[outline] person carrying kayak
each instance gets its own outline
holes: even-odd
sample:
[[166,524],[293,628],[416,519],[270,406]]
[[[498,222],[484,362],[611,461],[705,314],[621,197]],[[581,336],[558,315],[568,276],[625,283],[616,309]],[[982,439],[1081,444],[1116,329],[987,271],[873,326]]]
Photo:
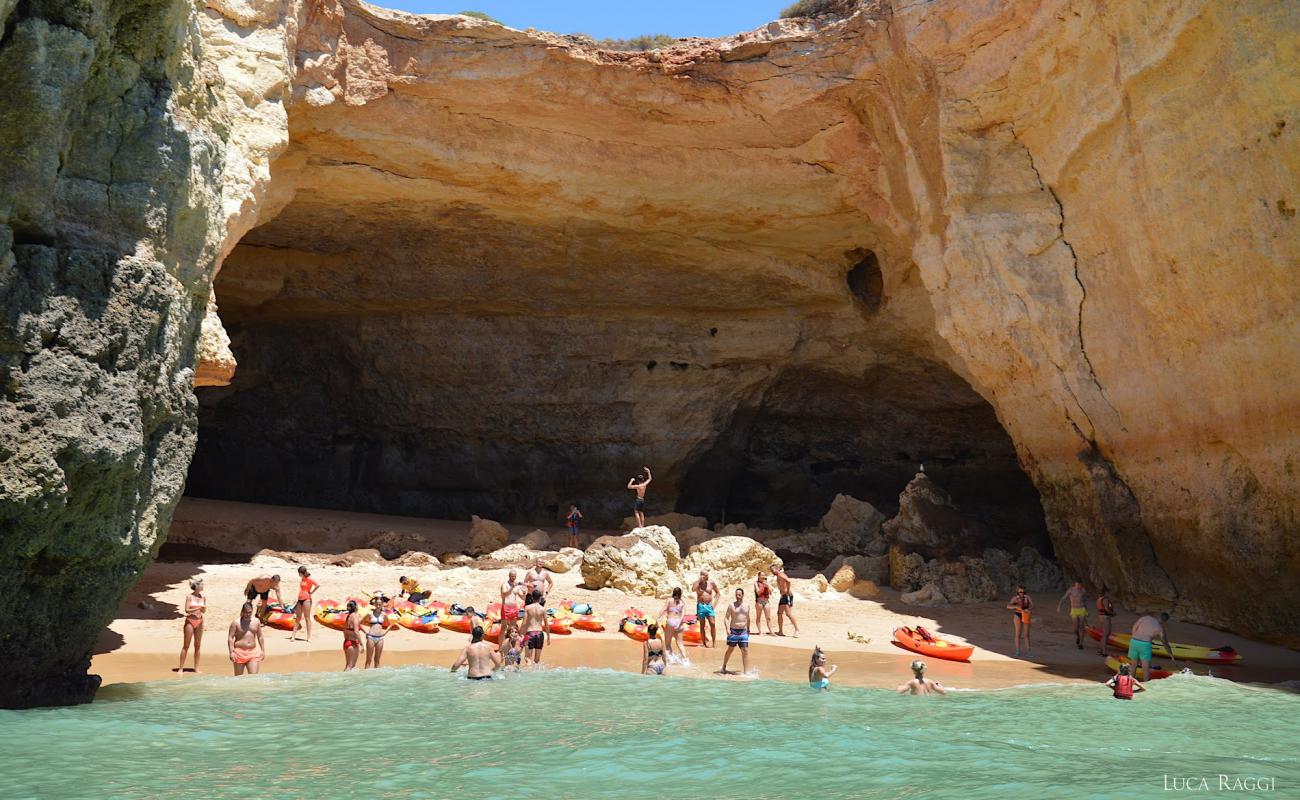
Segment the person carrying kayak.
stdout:
[[935,693],[946,696],[946,690],[936,681],[923,677],[926,666],[924,661],[914,660],[911,665],[914,676],[912,680],[900,685],[897,689],[898,694],[924,695]]
[[1119,672],[1108,680],[1105,685],[1113,689],[1113,698],[1131,700],[1136,692],[1146,691],[1146,687],[1134,678],[1131,673],[1131,668],[1129,664],[1121,664]]
[[1025,646],[1024,654],[1027,658],[1031,654],[1030,626],[1033,604],[1032,600],[1026,593],[1023,585],[1017,585],[1015,595],[1005,607],[1013,613],[1014,646],[1015,648],[1014,657],[1021,657],[1020,643],[1023,636]]

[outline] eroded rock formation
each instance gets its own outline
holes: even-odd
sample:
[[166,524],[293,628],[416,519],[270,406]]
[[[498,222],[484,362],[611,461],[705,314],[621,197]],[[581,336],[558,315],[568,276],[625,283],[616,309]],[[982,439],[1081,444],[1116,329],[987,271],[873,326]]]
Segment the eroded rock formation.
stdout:
[[844,21],[786,21],[731,40],[691,41],[658,53],[600,53],[574,40],[455,17],[414,17],[344,0],[59,3],[1,3],[0,232],[4,594],[54,596],[49,626],[18,653],[3,704],[85,697],[84,662],[96,629],[158,542],[181,485],[195,430],[191,384],[229,379],[216,328],[213,369],[194,370],[213,271],[221,307],[240,366],[229,387],[209,388],[194,485],[210,494],[421,514],[553,517],[572,499],[613,521],[625,514],[619,486],[645,462],[657,469],[651,509],[801,528],[843,491],[886,511],[922,459],[963,511],[1019,537],[1046,527],[1065,567],[1133,604],[1292,643],[1300,626],[1296,407],[1300,381],[1297,349],[1300,59],[1290,58],[1300,21],[1286,3],[1189,0],[1137,4],[874,2]]

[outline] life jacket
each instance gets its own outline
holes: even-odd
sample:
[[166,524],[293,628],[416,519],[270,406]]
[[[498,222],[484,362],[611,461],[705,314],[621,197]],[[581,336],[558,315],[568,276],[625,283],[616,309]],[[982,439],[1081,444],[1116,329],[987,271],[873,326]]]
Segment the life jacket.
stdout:
[[934,642],[935,640],[933,635],[923,627],[917,626],[914,631],[920,635],[923,640],[927,642]]
[[1114,697],[1120,699],[1133,699],[1134,694],[1133,685],[1134,677],[1127,675],[1117,675],[1114,690]]

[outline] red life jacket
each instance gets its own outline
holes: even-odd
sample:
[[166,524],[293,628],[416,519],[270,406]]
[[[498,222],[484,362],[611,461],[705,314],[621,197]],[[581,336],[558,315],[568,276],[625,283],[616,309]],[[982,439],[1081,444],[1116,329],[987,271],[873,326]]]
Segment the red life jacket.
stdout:
[[1117,675],[1114,690],[1114,697],[1121,699],[1133,699],[1134,694],[1133,685],[1134,680],[1132,676],[1124,675]]

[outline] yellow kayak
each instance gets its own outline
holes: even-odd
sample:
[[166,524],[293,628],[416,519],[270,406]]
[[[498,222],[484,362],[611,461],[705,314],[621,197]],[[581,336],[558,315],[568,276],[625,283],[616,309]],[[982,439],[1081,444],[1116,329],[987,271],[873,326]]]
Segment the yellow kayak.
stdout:
[[[1173,650],[1172,658],[1214,664],[1232,664],[1242,661],[1242,655],[1230,647],[1211,648],[1200,646],[1171,643]],[[1130,634],[1112,633],[1109,638],[1109,645],[1126,651],[1132,638]],[[1170,654],[1160,642],[1152,642],[1152,651],[1154,655],[1169,658]],[[1100,641],[1103,635],[1099,628],[1089,626],[1087,630],[1094,640]]]

